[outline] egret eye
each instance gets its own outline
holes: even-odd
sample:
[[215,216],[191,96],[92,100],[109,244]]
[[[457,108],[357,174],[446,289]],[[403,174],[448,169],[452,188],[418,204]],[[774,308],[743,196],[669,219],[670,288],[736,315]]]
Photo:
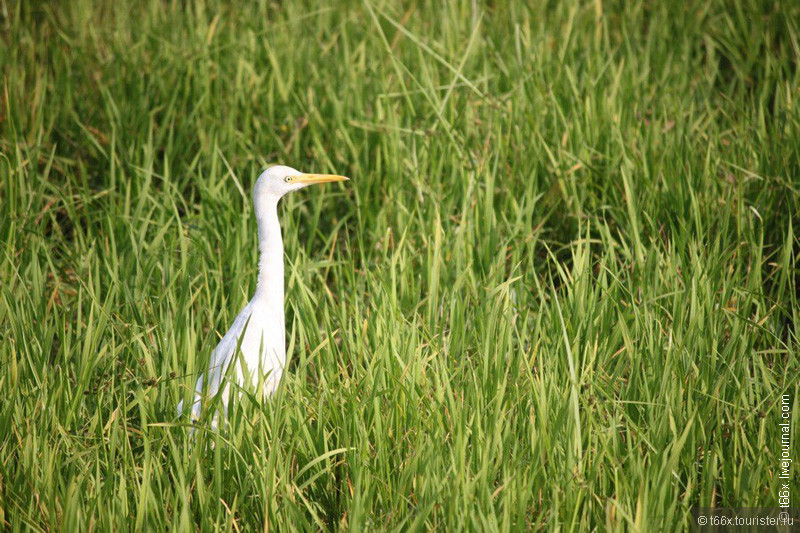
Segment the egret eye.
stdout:
[[294,178],[290,176],[288,176],[284,178],[284,182],[288,183],[292,182]]

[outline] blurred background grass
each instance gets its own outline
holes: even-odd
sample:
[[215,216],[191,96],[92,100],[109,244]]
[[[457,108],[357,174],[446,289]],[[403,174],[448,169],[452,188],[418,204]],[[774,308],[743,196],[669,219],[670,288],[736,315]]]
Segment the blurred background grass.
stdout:
[[[780,398],[787,393],[793,410],[792,444],[798,443],[798,237],[800,146],[798,3],[735,0],[700,3],[583,1],[523,3],[253,2],[0,2],[2,89],[0,114],[0,520],[13,529],[440,529],[507,530],[525,527],[666,530],[687,527],[692,505],[776,506]],[[223,434],[200,431],[194,445],[174,408],[255,286],[256,248],[250,189],[261,168],[273,163],[351,176],[349,184],[295,194],[281,204],[287,264],[287,320],[290,369],[278,395],[264,405],[245,395]]]

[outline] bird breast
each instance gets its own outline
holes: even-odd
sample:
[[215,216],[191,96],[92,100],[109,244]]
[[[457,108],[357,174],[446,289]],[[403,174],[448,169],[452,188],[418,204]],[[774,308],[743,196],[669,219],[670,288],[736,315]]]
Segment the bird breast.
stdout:
[[[245,329],[240,340],[241,360],[246,366],[246,371],[250,376],[254,384],[258,383],[259,379],[264,378],[269,382],[279,380],[285,363],[286,356],[285,345],[283,308],[275,309],[254,302],[250,307],[250,316]],[[243,384],[244,372],[242,368],[237,368],[238,381]]]

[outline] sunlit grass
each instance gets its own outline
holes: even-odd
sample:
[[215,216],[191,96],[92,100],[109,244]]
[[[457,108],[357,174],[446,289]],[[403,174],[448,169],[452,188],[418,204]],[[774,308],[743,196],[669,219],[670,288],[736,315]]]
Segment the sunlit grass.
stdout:
[[[478,6],[471,2],[399,5],[369,2],[309,8],[298,2],[237,4],[162,2],[0,2],[2,89],[0,124],[0,520],[14,529],[192,529],[513,530],[526,528],[674,530],[687,527],[692,505],[776,506],[780,396],[789,393],[794,410],[793,443],[798,441],[798,227],[800,207],[799,7],[751,0],[716,1],[689,7],[662,1],[616,8],[608,2]],[[250,190],[262,166],[272,163],[349,175],[352,182],[293,194],[280,205],[286,251],[287,320],[290,367],[276,397],[264,404],[242,395],[223,433],[202,426],[193,438],[174,410],[255,285],[256,245]],[[793,492],[800,498],[796,462]]]

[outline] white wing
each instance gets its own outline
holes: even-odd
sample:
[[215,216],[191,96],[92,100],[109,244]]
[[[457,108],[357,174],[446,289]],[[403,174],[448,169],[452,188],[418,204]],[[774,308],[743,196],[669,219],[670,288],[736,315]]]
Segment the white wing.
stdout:
[[[192,419],[198,419],[201,414],[203,395],[209,399],[215,397],[218,393],[224,377],[231,362],[235,357],[240,338],[248,324],[252,314],[251,304],[248,304],[239,314],[230,328],[215,348],[211,355],[208,371],[208,384],[205,385],[205,375],[201,374],[196,383],[196,388],[192,410]],[[223,405],[227,408],[227,387],[223,394]],[[178,413],[180,417],[183,412],[183,400],[178,405]]]

